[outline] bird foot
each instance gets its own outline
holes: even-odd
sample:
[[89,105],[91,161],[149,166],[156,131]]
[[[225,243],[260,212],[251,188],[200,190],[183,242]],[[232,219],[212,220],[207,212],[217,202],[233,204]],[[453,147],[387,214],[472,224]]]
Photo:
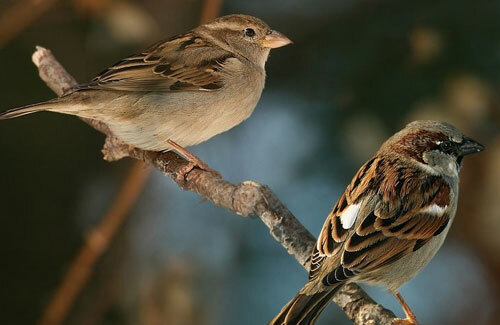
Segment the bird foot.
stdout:
[[187,160],[188,160],[188,164],[183,167],[177,171],[176,175],[177,181],[181,182],[185,181],[187,174],[195,168],[199,168],[200,169],[211,173],[215,175],[216,177],[221,178],[221,174],[217,171],[211,168],[204,162],[198,157],[183,147],[171,140],[166,141],[179,153]]
[[398,293],[396,293],[395,296],[401,305],[406,316],[406,318],[405,319],[397,318],[393,321],[393,325],[418,325],[418,323],[417,319],[415,315],[401,295]]
[[187,174],[195,168],[198,168],[205,171],[209,172],[213,174],[218,178],[222,178],[221,174],[217,171],[213,169],[209,168],[207,164],[200,160],[192,161],[194,160],[189,160],[188,164],[183,167],[176,173],[176,177],[179,182],[184,181],[186,178]]
[[392,323],[392,325],[418,325],[418,323],[410,318],[400,319],[402,318],[395,318]]

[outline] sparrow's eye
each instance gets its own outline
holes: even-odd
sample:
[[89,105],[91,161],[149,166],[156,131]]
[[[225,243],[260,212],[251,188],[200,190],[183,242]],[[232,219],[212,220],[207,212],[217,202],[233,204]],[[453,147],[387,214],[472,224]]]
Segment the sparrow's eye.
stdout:
[[445,153],[450,154],[454,152],[455,150],[455,146],[450,142],[452,141],[439,141],[436,143],[439,147],[439,150]]
[[246,28],[244,31],[245,36],[251,37],[255,36],[255,31],[251,28]]

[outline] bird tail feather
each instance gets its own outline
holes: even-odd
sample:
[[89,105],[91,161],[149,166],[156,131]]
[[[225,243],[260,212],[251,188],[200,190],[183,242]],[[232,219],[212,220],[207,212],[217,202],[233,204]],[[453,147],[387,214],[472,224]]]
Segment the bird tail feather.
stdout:
[[316,321],[320,314],[330,302],[333,296],[341,286],[340,282],[338,285],[330,287],[326,290],[310,295],[303,293],[302,290],[291,300],[269,324],[270,325],[313,325]]
[[35,104],[28,105],[12,109],[2,113],[0,113],[0,120],[14,118],[33,113],[41,111],[44,111],[49,110],[55,106],[55,103],[51,101],[46,101],[48,102],[43,102]]

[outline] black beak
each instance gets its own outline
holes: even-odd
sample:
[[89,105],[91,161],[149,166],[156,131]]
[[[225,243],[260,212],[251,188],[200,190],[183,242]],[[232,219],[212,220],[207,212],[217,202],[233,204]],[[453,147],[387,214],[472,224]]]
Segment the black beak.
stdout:
[[462,143],[459,144],[457,150],[458,155],[456,156],[462,157],[466,155],[467,155],[480,152],[484,150],[486,148],[485,147],[476,141],[470,138],[466,137],[464,137]]

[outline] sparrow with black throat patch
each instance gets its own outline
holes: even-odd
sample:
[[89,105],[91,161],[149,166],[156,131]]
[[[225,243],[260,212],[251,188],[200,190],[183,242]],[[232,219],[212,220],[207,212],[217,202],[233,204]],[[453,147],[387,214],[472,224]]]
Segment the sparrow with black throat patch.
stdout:
[[227,15],[198,27],[189,32],[158,43],[139,54],[128,57],[107,69],[89,83],[82,85],[59,98],[45,102],[9,110],[0,115],[0,119],[7,119],[41,111],[47,111],[74,115],[104,122],[116,137],[128,144],[144,150],[163,151],[175,149],[191,160],[191,168],[195,166],[207,169],[207,165],[183,148],[198,144],[241,123],[251,115],[261,95],[265,82],[265,64],[271,50],[292,43],[287,37],[271,28],[260,19],[245,15]]
[[311,258],[309,281],[269,324],[276,325],[313,325],[339,288],[346,283],[359,282],[383,286],[397,297],[406,315],[406,319],[397,319],[394,324],[418,324],[416,317],[399,293],[399,288],[421,271],[433,257],[442,244],[453,221],[457,208],[459,173],[464,156],[485,150],[481,144],[465,136],[450,124],[433,121],[417,121],[410,124],[387,140],[372,158],[361,167],[326,219]]

